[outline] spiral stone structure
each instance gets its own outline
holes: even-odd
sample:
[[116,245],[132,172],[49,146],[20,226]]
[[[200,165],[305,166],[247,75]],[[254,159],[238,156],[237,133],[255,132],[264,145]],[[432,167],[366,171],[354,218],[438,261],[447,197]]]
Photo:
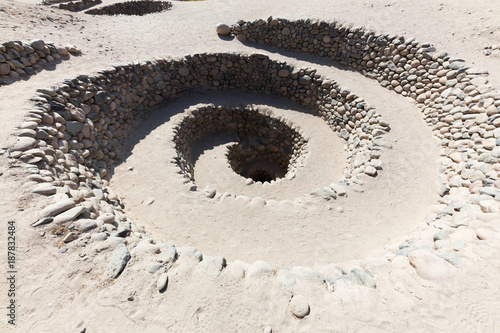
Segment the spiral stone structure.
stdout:
[[[223,256],[205,256],[195,247],[177,247],[172,243],[156,244],[154,240],[136,242],[134,224],[125,204],[113,191],[105,177],[118,165],[123,142],[135,128],[137,122],[150,116],[179,97],[193,91],[223,92],[244,91],[286,99],[322,120],[345,144],[345,168],[340,178],[320,187],[312,186],[307,193],[294,193],[299,203],[304,197],[320,206],[362,186],[364,177],[374,177],[383,172],[380,152],[393,146],[383,138],[391,126],[364,99],[314,69],[294,67],[263,54],[201,53],[178,59],[161,59],[112,67],[93,75],[82,75],[65,81],[60,85],[39,90],[10,155],[21,160],[32,174],[29,179],[40,183],[34,189],[35,193],[54,196],[55,202],[43,209],[35,226],[47,224],[57,227],[62,243],[69,244],[87,236],[95,242],[110,238],[116,245],[106,271],[109,278],[118,278],[135,252],[147,252],[162,261],[151,274],[159,270],[165,273],[180,259],[188,257],[201,267],[206,277],[217,278],[229,264]],[[455,251],[466,243],[456,237],[466,228],[472,242],[494,240],[493,227],[486,225],[500,213],[500,93],[489,86],[486,73],[469,68],[465,62],[415,40],[342,26],[334,22],[302,20],[292,21],[270,17],[266,20],[241,21],[231,27],[231,32],[239,41],[253,45],[265,45],[327,58],[343,66],[348,66],[379,82],[381,86],[414,100],[440,144],[439,197],[435,211],[426,218],[426,229],[419,231],[402,244],[391,245],[376,257],[350,269],[283,267],[274,270],[263,261],[241,266],[247,276],[269,273],[286,289],[305,281],[322,284],[326,292],[350,283],[377,289],[377,263],[384,262],[389,253],[406,257],[421,277],[436,280],[460,268]],[[221,203],[229,196],[253,207],[288,205],[291,201],[280,202],[261,196],[252,198],[229,192],[197,187],[193,149],[204,137],[229,130],[237,138],[226,150],[227,166],[251,183],[275,185],[279,181],[294,181],[292,174],[301,168],[307,159],[310,133],[303,133],[296,124],[249,105],[224,105],[208,104],[188,110],[176,124],[171,144],[177,153],[169,161],[177,166],[187,193],[197,192],[203,200],[210,199],[210,204]],[[291,304],[294,318],[304,318],[313,310],[298,296]],[[167,287],[167,277],[161,274],[157,288],[161,292]],[[430,246],[422,241],[432,232]]]

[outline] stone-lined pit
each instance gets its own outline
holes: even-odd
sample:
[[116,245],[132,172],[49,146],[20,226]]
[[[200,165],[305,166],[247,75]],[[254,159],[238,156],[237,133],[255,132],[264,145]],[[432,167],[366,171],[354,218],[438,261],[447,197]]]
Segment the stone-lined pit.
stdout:
[[142,1],[131,1],[120,3],[118,3],[86,11],[85,14],[98,15],[119,15],[142,16],[148,14],[154,13],[161,12],[168,10],[172,7],[172,2],[162,1],[144,0]]
[[182,171],[194,182],[194,162],[192,154],[192,147],[199,140],[217,132],[228,131],[234,132],[238,138],[238,143],[234,144],[229,147],[226,155],[230,166],[236,173],[246,178],[250,178],[257,182],[270,182],[283,177],[299,168],[303,155],[304,147],[307,142],[297,130],[280,120],[250,107],[237,107],[227,108],[223,106],[207,105],[191,111],[191,115],[187,116],[175,129],[176,134],[174,140],[178,156],[178,164]]
[[[287,205],[298,199],[299,206],[305,196],[309,203],[321,202],[310,196],[311,191],[318,186],[313,194],[328,200],[337,198],[336,192],[329,185],[340,182],[346,186],[352,177],[362,174],[374,176],[381,148],[385,142],[381,136],[390,128],[362,98],[338,86],[336,82],[324,78],[313,69],[297,69],[261,54],[243,55],[223,53],[211,54],[198,54],[179,59],[148,62],[114,67],[93,76],[82,75],[64,82],[58,86],[39,90],[35,100],[35,109],[29,111],[25,126],[30,126],[29,131],[24,131],[11,151],[11,156],[26,162],[30,171],[39,174],[38,180],[51,182],[49,188],[37,188],[36,192],[53,193],[58,187],[71,189],[58,197],[63,201],[47,209],[62,226],[68,227],[68,234],[62,239],[71,243],[79,234],[89,232],[87,222],[93,226],[103,226],[95,235],[96,239],[105,239],[111,236],[126,238],[131,234],[133,221],[126,212],[122,202],[103,179],[116,164],[122,140],[128,136],[140,119],[149,116],[151,110],[182,94],[193,90],[212,91],[226,91],[236,89],[263,95],[272,95],[296,104],[306,113],[323,120],[328,130],[345,140],[347,153],[345,173],[338,179],[329,179],[324,183],[309,185],[299,192],[292,192],[293,198],[283,200],[283,205]],[[240,201],[258,205],[277,204],[275,198],[247,197]],[[269,170],[252,169],[247,175],[260,179],[269,179]],[[224,200],[223,194],[210,190],[207,196],[215,201]],[[237,199],[238,191],[227,194]],[[339,192],[345,194],[345,187],[339,185]],[[280,181],[279,186],[290,182]],[[260,188],[268,190],[265,183]],[[242,178],[231,172],[238,180]],[[85,224],[79,222],[83,217]],[[107,221],[105,227],[101,221]]]

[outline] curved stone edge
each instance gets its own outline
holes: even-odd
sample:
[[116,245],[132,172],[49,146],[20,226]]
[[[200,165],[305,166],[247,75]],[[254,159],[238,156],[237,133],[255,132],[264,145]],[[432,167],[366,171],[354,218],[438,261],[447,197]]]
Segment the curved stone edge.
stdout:
[[[341,127],[340,132],[337,133],[340,137],[346,140],[348,153],[346,167],[339,183],[331,182],[322,187],[312,188],[309,193],[298,194],[294,202],[300,204],[305,202],[302,198],[317,197],[326,200],[335,200],[338,196],[342,196],[346,195],[346,189],[353,180],[358,183],[362,183],[361,175],[368,175],[375,178],[382,169],[382,161],[380,157],[379,147],[383,147],[390,148],[390,144],[383,140],[381,136],[390,129],[387,123],[380,119],[377,121],[372,122],[373,109],[369,107],[369,111],[364,118],[360,118],[362,122],[366,121],[371,129],[366,132],[351,132],[352,136],[345,128]],[[234,199],[238,198],[243,201],[258,205],[267,205],[267,199],[259,197],[249,197],[235,193],[225,192],[219,193],[210,186],[202,190],[203,196],[223,202],[226,198],[231,197]],[[193,177],[193,166],[188,164],[186,156],[191,156],[185,152],[181,150],[172,162],[178,165],[184,175],[183,182],[189,191],[197,191],[199,190]],[[213,110],[223,108],[242,109],[249,110],[252,109],[244,106],[228,105],[229,106],[208,104],[201,106],[194,110],[190,109],[186,117],[177,124],[174,130],[176,132],[174,141],[178,140],[179,136],[183,133],[180,128],[186,118],[191,117],[197,117],[192,113],[208,113],[207,109]],[[275,200],[270,200],[271,205],[278,204],[287,204],[291,202],[290,200],[284,200],[280,202],[275,202]],[[271,181],[271,184],[282,182],[285,178]],[[362,149],[364,147],[368,148],[369,154]],[[184,141],[180,146],[185,148],[186,144]],[[340,108],[350,108],[342,104]],[[293,124],[288,125],[295,129]],[[371,130],[372,137],[368,136]],[[253,183],[253,181],[246,183],[249,184]],[[179,145],[173,149],[178,149]],[[290,172],[295,172],[293,168]],[[268,114],[273,117],[272,113]],[[345,113],[345,109],[341,112]],[[371,127],[374,123],[375,127]],[[376,139],[372,143],[372,139]]]
[[93,7],[102,3],[102,0],[80,0],[78,1],[71,1],[63,3],[60,3],[57,7],[57,8],[74,12],[79,11]]
[[[293,21],[270,17],[266,20],[241,21],[231,27],[231,31],[240,41],[267,45],[282,49],[325,57],[344,66],[348,66],[377,81],[384,87],[397,93],[414,99],[441,146],[439,164],[440,198],[432,214],[425,219],[429,228],[397,247],[388,247],[392,252],[406,256],[423,244],[420,237],[428,239],[428,233],[434,233],[432,241],[427,242],[425,248],[458,267],[457,253],[469,242],[482,243],[498,241],[500,201],[500,93],[488,85],[487,72],[468,67],[464,60],[449,55],[445,52],[438,52],[429,44],[421,44],[413,38],[383,34],[367,31],[360,27],[346,27],[333,22],[302,20]],[[418,262],[431,262],[427,260],[416,261],[413,256],[410,261],[418,273],[425,269]]]
[[80,54],[81,52],[73,46],[67,46],[65,47],[57,46],[52,43],[47,43],[42,40],[34,40],[30,42],[12,41],[5,42],[0,45],[0,85],[11,83],[5,78],[9,78],[12,80],[16,80],[23,76],[30,76],[35,74],[49,64],[64,60],[68,60],[71,54]]
[[162,12],[171,9],[172,3],[168,1],[140,0],[142,1],[131,1],[116,3],[109,5],[85,11],[86,14],[95,15],[134,15],[141,16],[154,13]]
[[[183,118],[174,127],[174,137],[175,149],[177,153],[177,164],[187,179],[195,185],[191,146],[197,142],[204,136],[216,132],[231,130],[237,132],[243,130],[260,139],[259,147],[254,148],[261,151],[266,151],[279,156],[278,152],[282,151],[290,154],[286,170],[287,174],[293,172],[300,166],[299,162],[303,159],[304,149],[308,141],[296,126],[277,117],[271,112],[263,112],[257,107],[246,105],[216,105],[211,103],[191,107]],[[228,166],[235,171],[228,159]],[[270,183],[278,182],[280,180],[274,180]],[[264,127],[262,122],[267,122]],[[274,132],[273,137],[269,132]],[[283,137],[286,132],[288,136]]]
[[[93,76],[81,75],[58,86],[38,90],[36,96],[32,98],[35,108],[28,111],[25,121],[19,128],[17,142],[10,150],[9,155],[24,162],[30,175],[27,180],[38,184],[32,192],[53,196],[54,203],[43,210],[38,221],[32,226],[48,224],[63,228],[62,243],[70,243],[81,239],[99,241],[110,239],[115,245],[122,244],[128,236],[132,237],[131,247],[139,246],[141,236],[148,238],[125,213],[123,204],[103,178],[117,156],[120,142],[137,121],[154,107],[183,92],[192,89],[228,90],[234,88],[284,96],[323,117],[330,117],[332,129],[345,130],[348,142],[362,133],[368,136],[357,143],[363,147],[362,154],[381,149],[369,142],[374,133],[383,134],[389,128],[379,125],[382,121],[379,115],[360,98],[329,80],[323,80],[314,70],[293,68],[284,63],[271,60],[266,55],[254,54],[249,56],[223,53],[218,54],[198,54],[178,60],[159,59],[153,62],[139,63],[117,66]],[[162,263],[175,262],[177,253],[173,244],[168,246],[169,260]],[[202,261],[203,255],[194,248],[188,248],[186,256],[190,253]],[[156,243],[149,238],[141,242]],[[326,103],[335,100],[334,104]]]

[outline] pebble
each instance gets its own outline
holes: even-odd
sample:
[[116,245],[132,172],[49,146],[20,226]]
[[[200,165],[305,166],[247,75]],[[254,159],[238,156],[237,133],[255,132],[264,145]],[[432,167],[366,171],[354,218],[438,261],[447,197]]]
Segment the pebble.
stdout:
[[73,199],[66,199],[58,201],[54,204],[48,206],[41,211],[41,217],[52,217],[63,212],[67,211],[67,210],[76,206],[76,204]]
[[209,198],[214,198],[216,194],[216,190],[214,188],[210,187],[206,187],[203,191],[204,195]]
[[176,246],[175,248],[174,244],[166,249],[162,249],[160,255],[159,253],[159,258],[164,261],[166,262],[170,262],[175,260],[177,256]]
[[224,267],[226,267],[226,259],[220,256],[212,257],[205,256],[201,262],[199,266],[202,269],[210,276],[214,278],[218,277],[221,273]]
[[78,234],[74,232],[69,232],[68,235],[67,233],[63,239],[63,242],[66,243],[72,242],[74,240],[78,238]]
[[452,274],[451,265],[436,255],[426,250],[418,249],[413,251],[408,254],[408,258],[410,265],[414,267],[418,275],[425,279],[432,280],[438,280],[448,278]]
[[259,260],[255,262],[248,268],[246,275],[250,277],[263,274],[267,274],[267,273],[271,272],[271,268],[269,264],[267,262],[260,260]]
[[28,137],[19,137],[18,136],[17,141],[11,149],[11,151],[25,151],[31,149],[35,147],[37,142],[34,138]]
[[301,295],[295,295],[290,302],[290,308],[293,315],[297,318],[301,319],[310,314],[310,307],[305,297]]
[[106,240],[109,236],[109,234],[105,232],[99,232],[101,233],[93,234],[90,238],[96,241],[102,241]]
[[331,189],[333,189],[339,197],[340,196],[346,196],[347,194],[347,192],[346,187],[343,186],[339,184],[333,183],[329,185]]
[[42,184],[38,184],[32,191],[34,193],[44,195],[51,195],[56,193],[57,192],[57,188],[53,185],[49,183],[40,183]]
[[77,221],[78,227],[81,232],[87,232],[96,228],[97,227],[97,223],[95,220],[89,219],[81,219]]
[[203,258],[203,256],[201,252],[199,251],[194,247],[186,247],[184,248],[177,248],[177,251],[180,252],[179,259],[181,259],[188,256],[193,256],[199,260],[200,262]]
[[42,218],[30,226],[35,227],[53,222],[54,219],[51,217],[44,217],[46,218]]
[[157,282],[157,288],[159,292],[163,292],[165,291],[168,284],[168,277],[167,273],[162,273],[158,279]]
[[75,220],[86,211],[86,208],[82,206],[77,206],[55,216],[53,222],[56,224],[60,224],[70,222]]
[[128,261],[130,260],[131,256],[125,244],[120,244],[116,246],[109,261],[106,272],[110,273],[113,278],[117,278],[121,273],[125,267]]
[[367,166],[365,169],[364,173],[370,176],[375,177],[377,174],[377,169],[376,169],[372,166]]
[[149,273],[153,274],[164,265],[161,263],[156,262],[158,263],[153,263],[150,268],[149,271]]
[[229,35],[231,31],[229,26],[226,24],[222,23],[218,23],[216,27],[216,31],[219,35],[223,35],[224,36]]

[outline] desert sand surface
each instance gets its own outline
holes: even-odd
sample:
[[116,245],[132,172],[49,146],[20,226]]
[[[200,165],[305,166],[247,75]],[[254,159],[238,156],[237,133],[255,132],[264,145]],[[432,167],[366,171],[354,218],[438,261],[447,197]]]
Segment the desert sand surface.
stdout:
[[[385,1],[291,0],[287,1],[235,0],[173,1],[171,10],[140,16],[96,16],[44,6],[37,0],[0,0],[0,42],[42,40],[59,45],[75,45],[82,53],[51,65],[36,74],[0,84],[0,217],[0,245],[2,276],[8,276],[8,221],[16,221],[16,326],[8,323],[9,283],[5,277],[0,284],[1,332],[500,332],[500,215],[494,211],[479,216],[469,225],[460,225],[451,238],[466,245],[451,247],[446,260],[420,253],[429,249],[435,252],[440,226],[429,226],[427,218],[441,209],[439,180],[441,147],[414,100],[386,89],[361,73],[316,56],[288,51],[217,35],[216,24],[273,18],[322,20],[382,33],[410,37],[465,61],[468,66],[488,72],[489,85],[498,91],[500,84],[500,3],[496,1]],[[52,198],[32,193],[35,183],[27,181],[28,170],[8,153],[37,89],[50,87],[83,74],[92,75],[113,65],[177,58],[200,53],[263,54],[298,68],[311,68],[364,99],[391,126],[384,138],[393,147],[380,149],[381,169],[376,177],[363,176],[336,200],[326,200],[310,195],[315,189],[341,180],[347,155],[345,144],[321,119],[299,105],[279,97],[246,91],[195,91],[182,94],[163,105],[157,106],[137,123],[122,142],[118,161],[105,177],[110,189],[122,200],[126,214],[135,224],[126,242],[131,258],[118,278],[106,276],[106,268],[116,245],[112,240],[98,241],[83,233],[78,240],[64,244],[61,235],[54,235],[50,224],[33,228],[43,208],[54,202]],[[219,195],[227,191],[236,197],[209,199],[199,191],[189,191],[177,165],[171,163],[175,156],[174,127],[192,110],[207,104],[236,106],[251,105],[284,120],[299,130],[308,141],[303,161],[291,179],[282,179],[276,183],[248,184],[228,166],[225,154],[227,144],[234,141],[234,136],[211,135],[202,146],[194,170],[198,188],[213,187]],[[161,269],[150,274],[151,267],[158,263],[158,252],[174,243],[180,259],[161,262]],[[333,282],[332,277],[352,274],[352,270],[365,272],[366,283],[356,283],[349,279]],[[157,282],[164,271],[168,277],[168,285],[159,292]],[[220,255],[228,265],[213,274]],[[487,241],[476,235],[476,229],[488,229]],[[197,249],[196,255],[180,255],[192,247]],[[120,1],[104,0],[100,7]],[[307,316],[296,315],[306,307]],[[498,167],[494,186],[498,186]]]

